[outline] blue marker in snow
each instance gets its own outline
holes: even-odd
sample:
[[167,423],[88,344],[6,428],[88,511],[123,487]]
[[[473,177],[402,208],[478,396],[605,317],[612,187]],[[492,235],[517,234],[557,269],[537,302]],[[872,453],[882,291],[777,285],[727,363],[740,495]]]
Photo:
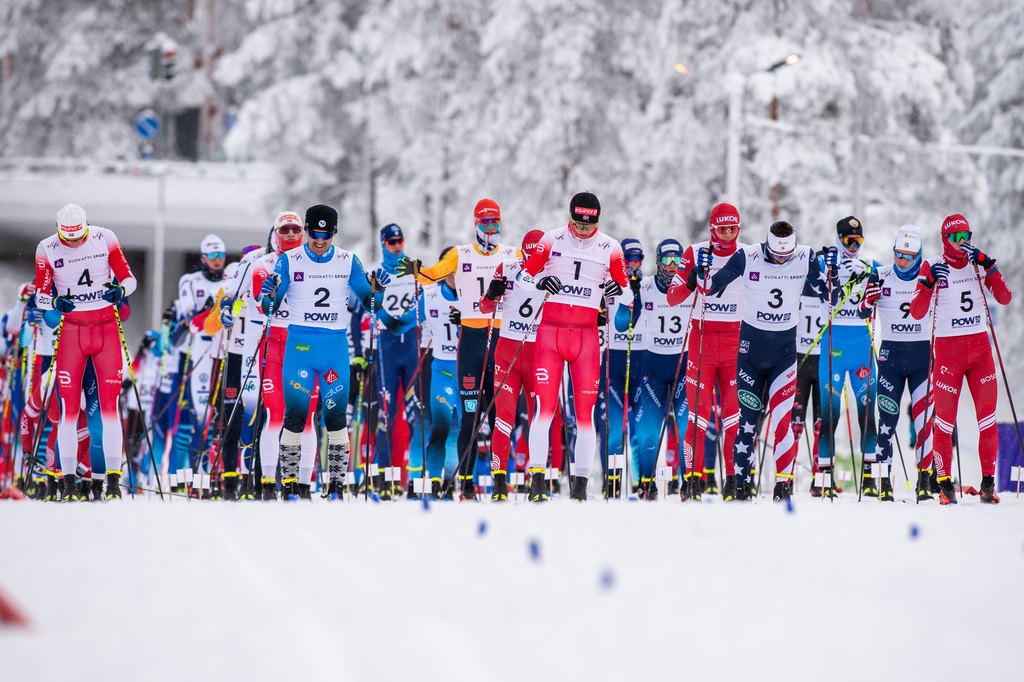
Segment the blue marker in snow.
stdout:
[[920,532],[919,527],[915,524],[911,524],[909,531],[911,541],[912,540],[916,540],[919,536]]
[[615,575],[611,568],[604,568],[600,575],[600,586],[603,590],[608,591],[614,587],[615,581]]
[[539,562],[541,558],[540,547],[538,540],[534,539],[531,539],[528,544],[528,548],[531,560]]
[[487,530],[487,523],[485,520],[481,520],[478,525],[477,532],[478,536],[482,536],[486,534]]

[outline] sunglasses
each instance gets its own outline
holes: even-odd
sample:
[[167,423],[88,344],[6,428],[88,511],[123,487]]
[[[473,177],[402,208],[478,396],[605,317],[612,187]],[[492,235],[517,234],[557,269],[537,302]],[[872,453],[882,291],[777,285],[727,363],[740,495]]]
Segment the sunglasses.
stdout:
[[639,263],[643,263],[643,256],[636,254],[626,254],[625,259],[629,264],[634,262]]
[[404,244],[404,238],[394,238],[386,240],[386,244],[390,246],[395,246]]
[[678,265],[681,261],[681,256],[664,256],[660,258],[661,265]]
[[972,233],[969,231],[958,231],[960,232],[951,233],[949,236],[949,240],[954,243],[961,243],[969,241],[971,237]]
[[738,226],[717,226],[713,228],[715,232],[722,233],[730,234],[739,230]]
[[328,240],[333,238],[334,234],[333,232],[324,230],[308,230],[308,233],[311,239],[318,240]]
[[501,222],[500,218],[482,218],[477,220],[477,226],[487,229],[488,228],[500,228]]
[[863,243],[865,237],[857,235],[849,235],[851,236],[842,237],[841,242],[843,245],[848,247],[859,246]]
[[904,252],[896,251],[894,249],[894,255],[896,259],[901,260],[915,260],[917,256],[916,254],[909,254]]
[[301,234],[302,230],[301,226],[293,225],[286,225],[278,228],[277,232],[281,235],[296,235]]
[[217,252],[210,252],[203,255],[209,260],[226,259],[227,252],[219,251]]

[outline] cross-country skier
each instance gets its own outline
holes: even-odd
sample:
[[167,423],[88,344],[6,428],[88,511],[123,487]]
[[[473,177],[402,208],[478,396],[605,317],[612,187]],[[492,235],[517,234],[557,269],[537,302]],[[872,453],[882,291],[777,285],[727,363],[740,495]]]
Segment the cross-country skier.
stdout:
[[911,301],[914,296],[922,263],[922,234],[914,225],[904,225],[898,229],[893,247],[894,261],[872,272],[869,277],[861,307],[862,318],[869,319],[876,313],[881,325],[881,346],[878,352],[878,396],[880,464],[882,468],[878,490],[879,499],[893,502],[894,496],[890,475],[893,451],[893,443],[898,425],[901,401],[905,384],[910,395],[914,426],[923,446],[918,449],[918,500],[931,499],[930,474],[932,451],[931,423],[926,419],[931,322],[930,310],[921,321],[911,318]]
[[[459,387],[462,405],[458,449],[461,458],[459,474],[462,500],[475,500],[476,493],[473,478],[473,457],[463,457],[477,437],[478,411],[491,402],[493,382],[493,348],[502,317],[500,306],[488,316],[480,311],[479,302],[498,265],[503,261],[522,257],[517,248],[500,244],[501,228],[500,208],[495,201],[484,197],[474,207],[475,240],[447,252],[445,258],[431,267],[423,267],[422,262],[407,257],[401,260],[397,269],[399,277],[409,274],[417,276],[422,284],[436,283],[453,273],[461,322],[458,357]],[[493,433],[493,408],[486,416],[489,433]]]
[[934,296],[934,365],[930,377],[934,407],[934,458],[941,504],[957,504],[951,474],[952,437],[956,422],[959,396],[965,378],[973,399],[979,428],[979,453],[982,477],[980,498],[983,503],[998,503],[994,479],[998,442],[996,415],[998,383],[986,326],[986,303],[979,268],[984,271],[983,283],[1000,305],[1008,305],[1012,299],[1012,292],[996,265],[996,261],[971,242],[973,233],[967,220],[962,214],[952,214],[945,219],[942,226],[943,255],[922,264],[917,288],[909,308],[915,320],[925,320]]
[[[657,269],[655,275],[644,277],[638,288],[640,303],[638,323],[643,326],[646,348],[638,377],[641,394],[638,399],[639,405],[633,416],[638,437],[638,493],[642,499],[655,501],[659,493],[655,473],[662,436],[667,427],[677,432],[686,430],[688,407],[685,394],[684,353],[683,342],[693,309],[693,299],[672,306],[667,299],[667,294],[683,256],[682,245],[676,239],[665,239],[656,247]],[[626,329],[631,311],[624,305],[618,305],[614,324],[619,331]],[[673,414],[667,414],[670,400]]]
[[[392,432],[398,412],[405,409],[404,395],[416,388],[410,385],[417,370],[419,355],[416,330],[417,286],[413,278],[398,278],[398,264],[404,257],[404,233],[399,225],[391,223],[380,229],[382,256],[381,269],[391,277],[383,293],[381,312],[399,322],[389,328],[382,323],[378,325],[379,358],[376,364],[377,370],[376,389],[383,402],[380,409],[370,413],[370,428],[376,432],[374,460],[381,470],[391,466],[392,449],[395,444]],[[379,473],[374,482],[374,488],[380,492],[381,499],[389,499],[401,493],[400,481],[385,482],[384,474]],[[419,416],[415,409],[409,417],[414,420]]]
[[[812,429],[811,434],[813,442],[810,448],[810,461],[812,473],[817,471],[817,464],[821,407],[818,382],[822,335],[827,314],[820,299],[809,284],[805,284],[800,300],[800,315],[797,332],[797,349],[798,363],[796,387],[792,417],[792,429],[795,440],[799,443],[805,432],[808,409],[810,407]],[[813,489],[813,477],[811,483]]]
[[[669,305],[677,305],[695,291],[694,310],[687,352],[686,393],[692,430],[683,441],[689,477],[681,492],[682,499],[700,500],[706,459],[705,442],[712,407],[713,391],[717,387],[720,400],[724,463],[723,499],[731,499],[735,494],[732,453],[739,421],[739,406],[737,401],[736,370],[743,297],[743,283],[734,283],[718,291],[714,300],[708,300],[701,291],[702,279],[712,277],[743,244],[738,243],[741,225],[739,211],[732,204],[720,203],[712,208],[709,219],[710,238],[687,247],[680,268],[667,295]],[[712,252],[713,269],[699,273],[696,264],[698,259],[706,257],[701,252]]]
[[600,355],[596,315],[604,297],[615,298],[630,285],[621,248],[617,241],[599,232],[600,202],[592,192],[579,192],[570,200],[568,225],[546,233],[524,267],[526,274],[537,278],[537,288],[549,294],[537,334],[534,360],[538,409],[529,437],[531,485],[530,501],[541,502],[548,499],[545,471],[550,439],[551,424],[557,409],[563,369],[568,362],[578,429],[570,488],[571,499],[585,500],[590,469],[597,451],[597,436],[593,421],[599,383]]
[[[285,411],[284,386],[282,378],[283,361],[291,316],[287,300],[282,300],[275,305],[269,321],[269,332],[264,326],[267,322],[262,293],[263,283],[272,275],[278,259],[287,252],[303,246],[303,218],[297,211],[286,210],[279,213],[276,218],[271,252],[260,257],[253,267],[251,289],[254,293],[254,314],[251,320],[265,338],[261,344],[257,358],[261,378],[260,398],[264,415],[259,440],[258,453],[261,475],[254,488],[255,499],[266,501],[277,501],[277,475],[281,434]],[[300,470],[303,462],[313,462],[317,444],[316,435],[312,427],[312,416],[319,400],[319,390],[315,386],[309,401],[309,414],[301,438]],[[299,496],[304,499],[310,496],[309,481],[304,479],[297,482]]]
[[[277,259],[273,277],[266,278],[260,287],[265,309],[271,309],[287,297],[290,319],[282,372],[284,387],[285,412],[279,452],[283,482],[287,481],[288,498],[299,498],[298,483],[302,431],[307,421],[314,384],[319,387],[328,439],[328,496],[342,497],[350,453],[350,439],[347,426],[348,384],[350,376],[346,329],[349,318],[347,307],[350,290],[354,292],[363,306],[369,310],[374,292],[357,256],[332,244],[338,230],[337,210],[325,205],[315,205],[306,210],[304,225],[306,239],[303,246],[285,252]],[[379,270],[376,277],[383,286],[387,284],[390,276]]]
[[[827,299],[827,281],[821,265],[834,266],[838,259],[836,248],[827,249],[825,260],[817,259],[810,247],[797,244],[794,227],[784,220],[771,224],[765,243],[740,248],[713,277],[707,295],[710,300],[737,278],[743,277],[743,312],[740,332],[737,368],[738,399],[741,411],[740,426],[735,445],[735,458],[737,482],[736,500],[750,500],[755,433],[761,416],[763,403],[767,405],[773,431],[776,481],[772,499],[779,501],[791,496],[791,486],[797,448],[790,426],[796,379],[796,338],[800,299],[805,283],[809,282],[818,295]],[[697,262],[697,268],[713,266],[713,255],[705,251]],[[837,297],[839,289],[833,273],[833,297]]]
[[64,500],[77,500],[77,422],[82,398],[82,379],[86,362],[91,359],[97,376],[102,417],[102,437],[107,479],[106,499],[120,498],[121,457],[123,441],[118,406],[124,359],[114,307],[135,290],[137,283],[114,233],[106,228],[88,225],[84,208],[68,203],[57,212],[57,233],[41,241],[36,249],[36,300],[40,308],[57,310],[63,315],[55,356],[57,381],[60,387],[60,419],[57,436],[63,474],[62,485]]
[[[625,440],[629,442],[633,472],[639,471],[639,438],[635,423],[628,415],[634,415],[639,407],[641,391],[637,390],[640,384],[642,364],[645,352],[644,326],[637,321],[642,309],[639,293],[631,288],[609,306],[610,315],[616,315],[619,305],[623,304],[633,309],[632,332],[628,323],[625,331],[620,331],[613,325],[608,351],[609,366],[601,368],[601,390],[608,396],[607,448],[601,441],[602,461],[606,476],[604,493],[606,497],[620,489],[623,475],[622,471],[609,469],[607,458],[609,454],[624,454]],[[644,254],[641,243],[636,238],[628,238],[620,241],[630,281],[642,281]],[[626,412],[628,437],[626,439],[622,428],[624,412]],[[629,396],[625,395],[628,356]],[[611,388],[605,386],[607,376]]]
[[480,311],[488,315],[501,301],[504,305],[503,322],[494,352],[494,362],[495,426],[491,440],[491,474],[493,478],[492,501],[502,502],[508,499],[507,473],[511,446],[511,435],[516,423],[520,393],[526,395],[528,419],[532,419],[535,400],[534,377],[534,350],[539,320],[538,316],[543,295],[538,291],[535,279],[523,270],[523,264],[536,250],[545,233],[534,229],[524,236],[521,246],[524,260],[510,260],[499,265],[480,302]]
[[[819,359],[819,387],[823,412],[819,446],[818,470],[832,471],[836,429],[840,422],[844,385],[848,374],[857,412],[857,419],[861,429],[861,445],[864,461],[863,466],[864,496],[877,496],[877,488],[871,473],[871,464],[876,458],[875,397],[878,389],[869,329],[860,315],[860,304],[863,298],[868,276],[881,265],[876,261],[868,261],[858,257],[864,238],[863,225],[856,217],[848,216],[837,222],[836,246],[840,255],[838,273],[842,293],[826,334],[831,333],[832,375],[830,380],[828,357]],[[822,494],[832,494],[830,489]]]

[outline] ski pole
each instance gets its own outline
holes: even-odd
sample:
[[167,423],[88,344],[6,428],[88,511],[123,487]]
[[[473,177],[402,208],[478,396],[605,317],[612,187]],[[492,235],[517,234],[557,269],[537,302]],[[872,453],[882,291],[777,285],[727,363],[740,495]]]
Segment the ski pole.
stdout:
[[[130,380],[140,413],[143,409],[135,375],[131,363],[131,358],[128,349],[118,308],[115,303],[112,307],[122,347],[127,363]],[[144,429],[144,434],[146,438],[146,442],[154,472],[156,471],[156,463],[150,435],[148,429]],[[161,501],[164,501],[164,495],[162,489],[162,484],[158,475],[157,477],[157,488]],[[132,470],[129,465],[129,474]],[[56,361],[56,351],[54,358]]]
[[622,451],[624,468],[613,488],[613,496],[619,498],[625,497],[625,490],[628,490],[629,468],[629,457],[627,449],[627,445],[629,438],[629,428],[628,417],[630,397],[631,359],[634,329],[633,318],[633,308],[636,303],[636,294],[631,296],[629,321],[627,331],[626,365],[623,397],[622,442]]
[[[1007,376],[990,310],[987,299],[985,295],[983,282],[977,265],[975,262],[974,267],[976,277],[978,280],[986,313],[988,323],[1000,368],[1008,400],[1010,405],[1015,427],[1018,437],[1018,442],[1021,452],[1022,458],[1024,458],[1024,438],[1021,434],[1021,430]],[[1018,476],[1017,485],[1017,497],[1020,493],[1020,477]]]
[[[699,329],[696,377],[694,416],[694,424],[689,466],[690,470],[689,478],[692,479],[696,474],[693,465],[695,460],[697,444],[697,434],[700,429],[700,406],[702,387],[702,364],[704,327],[706,307],[706,298],[708,274],[708,269],[703,267],[703,290],[700,294],[700,302],[701,312],[699,322]],[[684,444],[684,464],[683,468],[684,478],[683,485],[687,484],[686,470],[687,466],[685,454],[685,442]],[[688,490],[686,499],[689,499]],[[704,442],[699,446],[703,448]],[[759,469],[759,481],[760,479],[760,467]],[[707,424],[705,419],[705,430]]]
[[55,331],[55,338],[53,352],[47,374],[46,386],[41,405],[40,417],[35,440],[31,454],[28,458],[28,469],[25,479],[27,485],[34,472],[38,450],[44,429],[43,420],[49,411],[51,402],[57,391],[53,380],[63,325],[65,317],[62,313]]
[[836,494],[835,469],[836,458],[835,447],[835,431],[836,425],[833,420],[834,389],[833,384],[833,319],[841,305],[834,309],[832,300],[833,294],[832,280],[834,273],[834,266],[829,265],[826,274],[828,298],[829,320],[827,324],[828,378],[828,386],[827,390],[828,400],[828,438],[831,469],[831,479],[830,483],[832,491],[831,501],[834,502]]
[[[497,384],[492,396],[484,412],[488,412],[505,385],[508,377],[518,358],[526,342],[527,335],[524,335],[517,347],[500,382]],[[464,464],[465,459],[472,451],[475,444],[474,439],[460,455],[457,466],[457,471],[461,470]],[[528,328],[532,328],[539,318],[546,302],[550,297],[550,292],[545,294]],[[445,496],[456,478],[453,477],[450,481],[445,481],[442,490],[441,498]]]
[[848,396],[845,383],[842,390],[842,401],[845,408],[847,425],[851,451],[850,455],[851,459],[852,476],[858,496],[858,501],[861,500],[860,480],[857,475],[856,450],[853,437],[851,413]]

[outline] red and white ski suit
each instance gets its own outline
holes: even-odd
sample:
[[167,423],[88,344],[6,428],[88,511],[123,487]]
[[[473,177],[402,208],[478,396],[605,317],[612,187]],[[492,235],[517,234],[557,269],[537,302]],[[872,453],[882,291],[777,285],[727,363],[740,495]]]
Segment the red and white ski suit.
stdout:
[[534,351],[535,385],[538,409],[529,437],[531,471],[543,471],[549,447],[551,425],[558,406],[560,384],[565,363],[569,364],[578,429],[572,475],[587,477],[595,456],[598,441],[592,418],[599,390],[600,352],[597,319],[605,282],[610,278],[624,288],[628,286],[628,277],[621,247],[617,241],[596,231],[586,239],[577,236],[570,225],[546,233],[534,253],[525,264],[525,271],[532,277],[556,276],[562,283],[561,291],[547,300],[539,327]]
[[75,246],[69,246],[57,233],[41,241],[37,247],[35,276],[37,304],[42,309],[52,308],[55,296],[69,296],[75,301],[76,309],[64,315],[57,342],[55,367],[61,407],[57,435],[62,470],[66,474],[74,473],[77,465],[78,431],[77,425],[81,405],[83,373],[87,362],[91,357],[97,378],[102,419],[104,456],[107,472],[120,472],[123,442],[118,406],[124,362],[121,342],[112,304],[101,297],[115,278],[128,296],[137,288],[137,282],[114,233],[103,227],[89,226],[87,236]]
[[[994,476],[998,444],[998,431],[996,423],[996,409],[998,394],[998,381],[987,331],[986,303],[977,270],[964,259],[958,263],[945,260],[950,266],[948,277],[933,287],[927,286],[931,265],[942,261],[941,257],[923,263],[910,311],[915,320],[925,318],[934,296],[934,368],[931,375],[931,393],[934,404],[934,451],[936,472],[940,481],[951,476],[952,450],[952,433],[956,422],[959,397],[965,377],[974,402],[979,429],[979,453],[982,476]],[[994,267],[984,275],[984,284],[999,304],[1006,305],[1012,300],[1012,293],[1000,272]]]

